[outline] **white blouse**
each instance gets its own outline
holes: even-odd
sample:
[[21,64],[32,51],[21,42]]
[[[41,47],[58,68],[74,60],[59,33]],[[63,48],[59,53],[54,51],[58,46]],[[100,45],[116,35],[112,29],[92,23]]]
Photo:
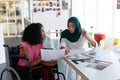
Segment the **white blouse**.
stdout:
[[71,42],[65,38],[62,38],[61,40],[60,47],[65,47],[65,49],[71,49],[69,50],[76,49],[84,49],[88,48],[88,42],[86,38],[85,38],[81,35],[78,41],[74,42]]

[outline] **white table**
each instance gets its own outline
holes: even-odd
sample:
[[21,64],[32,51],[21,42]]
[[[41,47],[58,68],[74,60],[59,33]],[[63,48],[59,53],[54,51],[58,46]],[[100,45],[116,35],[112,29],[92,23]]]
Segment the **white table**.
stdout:
[[[85,66],[85,65],[76,64],[71,61],[71,60],[64,58],[64,61],[76,71],[76,73],[82,77],[82,80],[116,80],[120,79],[120,62],[118,60],[118,56],[116,57],[112,51],[111,52],[107,52],[104,56],[99,57],[99,59],[105,61],[112,62],[112,64],[106,68],[102,70],[93,69]],[[59,35],[57,38],[55,34],[51,34],[46,36],[46,41],[48,42],[44,42],[47,47],[56,49],[58,48],[59,40]],[[100,53],[102,52],[97,51]]]
[[93,69],[88,67],[85,66],[87,65],[82,65],[73,63],[71,60],[64,58],[65,62],[70,66],[74,69],[72,70],[75,70],[77,74],[79,74],[82,78],[82,80],[116,80],[120,79],[120,62],[118,60],[118,56],[117,58],[111,50],[110,52],[108,52],[104,55],[100,57],[96,58],[97,59],[104,61],[112,62],[112,64],[106,68],[102,70]]

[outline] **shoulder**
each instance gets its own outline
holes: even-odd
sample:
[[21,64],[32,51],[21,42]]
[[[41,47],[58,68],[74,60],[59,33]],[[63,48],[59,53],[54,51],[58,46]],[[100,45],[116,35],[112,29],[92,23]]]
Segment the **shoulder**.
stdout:
[[26,46],[26,47],[31,45],[27,42],[23,42],[22,41],[21,46]]
[[70,30],[66,29],[60,33],[62,34],[60,35],[63,35],[69,32],[69,31]]
[[39,46],[41,48],[43,48],[43,43],[41,43],[36,46]]
[[66,41],[67,39],[66,38],[62,38],[61,41]]
[[81,34],[81,35],[85,37],[88,33],[83,27]]
[[82,32],[81,33],[87,32],[85,28],[82,28]]

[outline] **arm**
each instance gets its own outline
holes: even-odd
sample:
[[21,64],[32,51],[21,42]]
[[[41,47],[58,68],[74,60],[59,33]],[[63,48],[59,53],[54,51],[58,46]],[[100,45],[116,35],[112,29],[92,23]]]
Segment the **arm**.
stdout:
[[60,45],[60,49],[65,49],[66,43],[64,39],[61,39]]
[[64,39],[61,39],[60,45],[60,49],[65,49],[65,55],[69,53],[71,51],[65,48],[66,43]]
[[96,47],[97,45],[96,41],[92,39],[90,35],[86,32],[87,31],[83,29],[82,31],[82,35],[91,43],[93,47]]
[[[45,66],[53,66],[58,62],[55,60],[49,61],[45,61],[41,60],[41,64]],[[42,48],[45,49],[53,50],[53,48]]]
[[41,64],[44,66],[49,66],[50,67],[56,65],[57,61],[56,60],[48,61],[43,61],[42,59]]
[[25,57],[29,59],[31,63],[32,68],[33,67],[37,65],[41,62],[41,59],[40,58],[35,61],[32,61],[32,63],[29,56],[29,52],[27,48],[23,46],[22,49],[23,53],[24,51]]
[[[57,63],[56,62],[55,60],[49,61],[44,61],[40,59],[42,58],[40,58],[35,61],[31,61],[31,66],[33,67],[39,64],[41,64],[45,66],[53,66]],[[26,47],[22,47],[22,49],[25,55],[25,57],[29,59],[30,60],[29,56],[29,52],[27,48]]]

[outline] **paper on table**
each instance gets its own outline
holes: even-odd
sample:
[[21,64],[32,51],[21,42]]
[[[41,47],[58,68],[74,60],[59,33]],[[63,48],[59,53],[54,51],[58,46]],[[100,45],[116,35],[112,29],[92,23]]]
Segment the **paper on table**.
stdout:
[[81,54],[82,53],[86,52],[84,50],[80,50],[76,49],[77,50],[70,50],[70,51],[66,56],[66,58],[73,60],[88,59],[93,57],[90,56]]
[[112,62],[103,61],[99,60],[93,60],[95,61],[85,67],[89,67],[95,69],[102,70],[112,64]]
[[41,59],[47,61],[51,61],[49,60],[56,59],[57,60],[63,58],[65,55],[65,50],[56,49],[56,50],[42,49],[41,50]]
[[67,55],[79,54],[83,54],[90,55],[95,52],[96,52],[96,49],[92,48],[88,49],[78,49],[70,50],[70,51]]

